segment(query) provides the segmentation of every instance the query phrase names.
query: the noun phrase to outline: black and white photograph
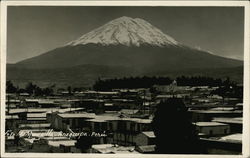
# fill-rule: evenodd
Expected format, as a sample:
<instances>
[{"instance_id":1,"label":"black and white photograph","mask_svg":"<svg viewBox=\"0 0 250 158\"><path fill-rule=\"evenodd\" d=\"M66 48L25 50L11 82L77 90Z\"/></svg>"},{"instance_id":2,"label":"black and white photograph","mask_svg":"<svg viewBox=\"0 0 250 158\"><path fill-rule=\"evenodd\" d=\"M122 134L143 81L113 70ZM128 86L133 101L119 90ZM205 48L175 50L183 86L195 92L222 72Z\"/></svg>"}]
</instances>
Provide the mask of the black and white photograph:
<instances>
[{"instance_id":1,"label":"black and white photograph","mask_svg":"<svg viewBox=\"0 0 250 158\"><path fill-rule=\"evenodd\" d=\"M241 2L216 5L216 1L207 5L195 2L187 4L182 2L170 3L130 3L117 3L108 5L100 1L95 4L80 2L76 5L51 3L18 4L6 2L4 11L5 15L1 22L2 29L7 33L1 35L5 42L1 44L1 85L1 138L2 142L1 152L5 154L62 154L66 153L75 154L136 154L141 155L145 154L218 155L243 155L243 146L249 147L249 141L245 140L250 135L246 132L250 125L248 119L249 104L247 96L249 85L249 45L246 41L249 26L246 20L249 16L247 3Z\"/></svg>"}]
</instances>

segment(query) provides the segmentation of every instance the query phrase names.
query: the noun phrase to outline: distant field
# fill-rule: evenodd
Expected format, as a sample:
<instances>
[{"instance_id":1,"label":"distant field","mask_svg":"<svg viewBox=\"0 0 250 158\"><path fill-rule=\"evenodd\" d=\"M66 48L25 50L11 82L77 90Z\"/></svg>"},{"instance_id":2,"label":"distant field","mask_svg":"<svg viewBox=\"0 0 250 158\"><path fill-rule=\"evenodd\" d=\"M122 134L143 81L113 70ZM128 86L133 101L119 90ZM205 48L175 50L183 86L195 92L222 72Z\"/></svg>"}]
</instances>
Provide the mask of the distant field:
<instances>
[{"instance_id":1,"label":"distant field","mask_svg":"<svg viewBox=\"0 0 250 158\"><path fill-rule=\"evenodd\" d=\"M230 79L239 83L243 83L243 67L228 68L206 69L193 69L182 71L167 71L143 73L138 72L134 69L130 67L109 66L93 65L83 65L69 68L47 69L34 69L20 68L12 66L7 66L7 80L11 80L14 84L19 86L20 88L25 86L28 82L32 82L42 87L46 87L51 85L56 84L56 86L61 88L69 86L78 87L91 87L99 77L101 79L110 78L118 78L136 76L167 76L173 78L184 75L185 76L206 76L216 78L223 78L230 77Z\"/></svg>"}]
</instances>

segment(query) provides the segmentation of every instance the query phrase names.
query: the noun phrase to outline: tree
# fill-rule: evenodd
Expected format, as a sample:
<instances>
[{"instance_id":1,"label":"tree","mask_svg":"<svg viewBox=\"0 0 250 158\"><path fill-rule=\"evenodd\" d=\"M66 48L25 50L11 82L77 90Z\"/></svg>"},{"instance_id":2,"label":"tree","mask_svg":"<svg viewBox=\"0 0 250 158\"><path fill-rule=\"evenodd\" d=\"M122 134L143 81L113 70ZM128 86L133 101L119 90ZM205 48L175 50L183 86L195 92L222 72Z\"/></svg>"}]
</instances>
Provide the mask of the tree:
<instances>
[{"instance_id":1,"label":"tree","mask_svg":"<svg viewBox=\"0 0 250 158\"><path fill-rule=\"evenodd\" d=\"M8 80L7 82L6 80L6 92L9 93L16 93L17 89L13 84L12 82Z\"/></svg>"},{"instance_id":2,"label":"tree","mask_svg":"<svg viewBox=\"0 0 250 158\"><path fill-rule=\"evenodd\" d=\"M175 98L171 98L166 101L158 104L152 124L153 128L156 138L156 153L165 154L191 154L200 153L204 152L199 143L199 141L195 127L192 123L189 114L185 105L181 99Z\"/></svg>"},{"instance_id":3,"label":"tree","mask_svg":"<svg viewBox=\"0 0 250 158\"><path fill-rule=\"evenodd\" d=\"M71 86L68 86L67 91L68 89L68 94L71 95L72 94L72 90Z\"/></svg>"},{"instance_id":4,"label":"tree","mask_svg":"<svg viewBox=\"0 0 250 158\"><path fill-rule=\"evenodd\" d=\"M27 84L25 88L26 92L30 94L34 94L36 89L37 89L37 86L31 82Z\"/></svg>"},{"instance_id":5,"label":"tree","mask_svg":"<svg viewBox=\"0 0 250 158\"><path fill-rule=\"evenodd\" d=\"M90 136L82 136L78 139L77 140L77 141L75 145L77 145L75 146L81 150L81 152L86 153L88 149L90 149L94 142L94 138Z\"/></svg>"},{"instance_id":6,"label":"tree","mask_svg":"<svg viewBox=\"0 0 250 158\"><path fill-rule=\"evenodd\" d=\"M34 95L37 96L42 96L43 95L43 91L40 87L36 87L34 90Z\"/></svg>"}]
</instances>

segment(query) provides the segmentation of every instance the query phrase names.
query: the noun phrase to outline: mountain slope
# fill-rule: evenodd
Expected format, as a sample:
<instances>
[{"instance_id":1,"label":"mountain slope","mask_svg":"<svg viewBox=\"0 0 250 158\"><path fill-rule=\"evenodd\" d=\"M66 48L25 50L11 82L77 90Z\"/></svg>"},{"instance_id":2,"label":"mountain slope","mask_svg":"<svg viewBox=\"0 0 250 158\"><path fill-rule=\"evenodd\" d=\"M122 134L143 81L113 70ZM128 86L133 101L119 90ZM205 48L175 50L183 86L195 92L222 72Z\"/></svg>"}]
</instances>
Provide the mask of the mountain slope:
<instances>
[{"instance_id":1,"label":"mountain slope","mask_svg":"<svg viewBox=\"0 0 250 158\"><path fill-rule=\"evenodd\" d=\"M112 45L104 46L96 44L86 44L88 45L67 46L55 49L49 52L33 58L25 60L21 62L17 63L18 66L28 68L35 68L39 69L43 68L47 68L51 69L56 68L65 68L79 65L88 64L104 65L115 66L121 66L134 67L140 70L145 69L149 71L173 69L180 70L190 68L214 68L233 67L242 65L242 61L234 60L221 57L217 56L211 54L186 47L177 47L173 46L163 47L159 47L147 45L141 45L140 47L132 46L116 45Z\"/></svg>"},{"instance_id":2,"label":"mountain slope","mask_svg":"<svg viewBox=\"0 0 250 158\"><path fill-rule=\"evenodd\" d=\"M95 65L91 65L85 64L87 65L81 65L68 68L43 69L30 69L18 67L10 65L7 65L7 80L10 80L21 87L26 87L27 83L32 82L42 87L46 87L50 85L56 84L58 88L59 87L63 87L72 86L79 87L90 86L99 78L112 78L119 77L130 76L134 74L138 74L134 70L127 67L117 66L113 67L111 66Z\"/></svg>"}]
</instances>

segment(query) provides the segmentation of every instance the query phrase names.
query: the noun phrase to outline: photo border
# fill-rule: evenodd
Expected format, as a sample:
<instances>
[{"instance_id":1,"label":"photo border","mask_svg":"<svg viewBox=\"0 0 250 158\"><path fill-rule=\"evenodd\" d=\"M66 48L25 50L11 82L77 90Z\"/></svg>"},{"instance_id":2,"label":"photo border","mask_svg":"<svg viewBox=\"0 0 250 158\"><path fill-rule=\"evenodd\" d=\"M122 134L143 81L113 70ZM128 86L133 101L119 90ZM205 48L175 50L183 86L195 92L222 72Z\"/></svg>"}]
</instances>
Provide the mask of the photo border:
<instances>
[{"instance_id":1,"label":"photo border","mask_svg":"<svg viewBox=\"0 0 250 158\"><path fill-rule=\"evenodd\" d=\"M175 157L179 158L186 157L194 158L192 157L218 157L223 158L250 157L250 137L249 133L250 129L250 119L249 114L250 110L249 101L250 94L249 77L250 64L249 63L249 38L250 40L249 31L250 26L249 23L249 5L250 3L246 1L1 1L1 23L0 27L1 29L1 41L0 39L1 48L0 53L1 51L0 59L1 63L0 66L1 82L0 86L1 90L0 94L1 94L1 146L0 150L2 157L73 157L87 157L91 158L102 157L128 157L128 154L98 154L56 153L5 153L5 131L4 133L5 125L5 99L6 95L5 91L6 85L6 62L7 40L7 7L10 6L168 6L199 7L206 6L235 7L239 6L244 8L244 64L243 97L243 127L242 150L242 155L192 155L164 154L129 154L129 157L133 158L134 157Z\"/></svg>"}]
</instances>

